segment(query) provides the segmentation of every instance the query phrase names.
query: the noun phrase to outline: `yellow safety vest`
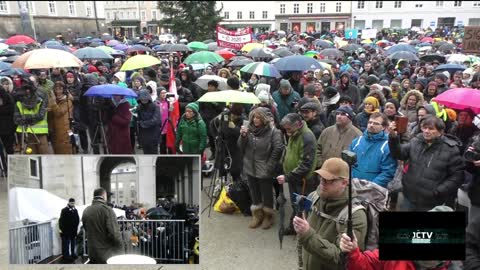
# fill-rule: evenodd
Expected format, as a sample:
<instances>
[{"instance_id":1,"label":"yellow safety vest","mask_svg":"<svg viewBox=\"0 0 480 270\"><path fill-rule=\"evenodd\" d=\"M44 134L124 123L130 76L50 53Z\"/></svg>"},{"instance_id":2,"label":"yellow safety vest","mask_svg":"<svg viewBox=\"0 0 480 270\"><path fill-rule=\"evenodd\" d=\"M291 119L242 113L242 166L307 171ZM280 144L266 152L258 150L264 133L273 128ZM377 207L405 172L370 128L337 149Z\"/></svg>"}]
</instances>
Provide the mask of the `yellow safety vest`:
<instances>
[{"instance_id":1,"label":"yellow safety vest","mask_svg":"<svg viewBox=\"0 0 480 270\"><path fill-rule=\"evenodd\" d=\"M26 132L30 133L39 134L48 134L48 133L48 132L47 112L46 112L44 117L45 118L31 126L25 127L27 128ZM33 109L29 109L24 107L21 102L17 102L16 104L19 110L22 115L33 115L38 113L40 109L41 103L38 103ZM17 133L22 133L23 129L23 125L19 125L16 130Z\"/></svg>"}]
</instances>

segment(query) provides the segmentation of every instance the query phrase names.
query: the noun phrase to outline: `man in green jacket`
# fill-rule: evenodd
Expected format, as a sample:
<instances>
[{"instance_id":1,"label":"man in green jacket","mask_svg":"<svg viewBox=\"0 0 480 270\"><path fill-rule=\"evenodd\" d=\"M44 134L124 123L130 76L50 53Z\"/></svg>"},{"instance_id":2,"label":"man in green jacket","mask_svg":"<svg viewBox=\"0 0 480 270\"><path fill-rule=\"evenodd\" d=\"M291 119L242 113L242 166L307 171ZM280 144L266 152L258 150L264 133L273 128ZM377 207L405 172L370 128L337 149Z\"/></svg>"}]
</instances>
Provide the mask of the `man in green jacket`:
<instances>
[{"instance_id":1,"label":"man in green jacket","mask_svg":"<svg viewBox=\"0 0 480 270\"><path fill-rule=\"evenodd\" d=\"M95 264L106 264L106 262L109 258L122 253L123 249L123 244L118 223L117 222L116 215L112 208L106 204L107 196L106 190L102 188L99 188L94 191L94 198L91 205L84 210L82 217L82 222L87 235L87 244L90 263Z\"/></svg>"},{"instance_id":2,"label":"man in green jacket","mask_svg":"<svg viewBox=\"0 0 480 270\"><path fill-rule=\"evenodd\" d=\"M314 172L320 180L320 184L316 191L319 198L314 204L308 218L295 217L293 221L294 228L299 238L299 242L303 248L302 256L304 270L340 270L345 268L342 252L339 246L341 234L347 231L346 224L340 224L340 231L337 230L337 223L331 219L325 217L337 217L340 213L348 204L348 199L349 171L348 164L340 158L330 158L323 163L322 168ZM360 239L358 242L361 250L365 250L365 239L367 232L367 217L364 210L359 210L352 213L352 224L354 234ZM355 196L355 191L352 191L352 195Z\"/></svg>"}]
</instances>

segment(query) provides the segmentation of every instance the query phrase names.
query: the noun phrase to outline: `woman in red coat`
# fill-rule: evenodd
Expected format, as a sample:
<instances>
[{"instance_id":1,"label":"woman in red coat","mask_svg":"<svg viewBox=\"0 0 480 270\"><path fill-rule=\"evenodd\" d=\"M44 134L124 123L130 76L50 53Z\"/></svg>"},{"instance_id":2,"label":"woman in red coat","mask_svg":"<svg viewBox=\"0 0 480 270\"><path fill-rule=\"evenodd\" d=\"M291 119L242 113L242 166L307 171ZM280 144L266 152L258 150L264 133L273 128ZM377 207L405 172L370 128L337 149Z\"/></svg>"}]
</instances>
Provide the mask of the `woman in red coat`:
<instances>
[{"instance_id":1,"label":"woman in red coat","mask_svg":"<svg viewBox=\"0 0 480 270\"><path fill-rule=\"evenodd\" d=\"M130 106L127 100L122 96L116 95L112 95L112 102L114 106L113 111L110 118L108 122L108 126L106 134L109 154L132 154L132 147L130 141L130 122L132 115L130 111Z\"/></svg>"}]
</instances>

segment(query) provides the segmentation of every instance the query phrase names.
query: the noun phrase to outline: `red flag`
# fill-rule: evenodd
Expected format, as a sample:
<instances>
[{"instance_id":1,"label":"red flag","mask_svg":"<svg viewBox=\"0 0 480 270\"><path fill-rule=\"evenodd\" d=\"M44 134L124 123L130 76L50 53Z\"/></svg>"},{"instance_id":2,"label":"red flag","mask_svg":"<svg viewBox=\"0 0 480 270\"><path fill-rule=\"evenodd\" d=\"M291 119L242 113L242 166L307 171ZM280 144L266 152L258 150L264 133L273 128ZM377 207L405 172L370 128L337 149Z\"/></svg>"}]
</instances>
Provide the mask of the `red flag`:
<instances>
[{"instance_id":1,"label":"red flag","mask_svg":"<svg viewBox=\"0 0 480 270\"><path fill-rule=\"evenodd\" d=\"M167 125L166 142L166 147L169 148L171 153L175 154L176 152L175 146L176 134L177 123L180 116L180 112L179 107L177 89L176 84L176 80L174 74L173 68L171 65L170 70L170 82L169 93L173 93L175 95L175 99L173 102L173 111L170 112L170 120L173 125L173 129L171 125Z\"/></svg>"}]
</instances>

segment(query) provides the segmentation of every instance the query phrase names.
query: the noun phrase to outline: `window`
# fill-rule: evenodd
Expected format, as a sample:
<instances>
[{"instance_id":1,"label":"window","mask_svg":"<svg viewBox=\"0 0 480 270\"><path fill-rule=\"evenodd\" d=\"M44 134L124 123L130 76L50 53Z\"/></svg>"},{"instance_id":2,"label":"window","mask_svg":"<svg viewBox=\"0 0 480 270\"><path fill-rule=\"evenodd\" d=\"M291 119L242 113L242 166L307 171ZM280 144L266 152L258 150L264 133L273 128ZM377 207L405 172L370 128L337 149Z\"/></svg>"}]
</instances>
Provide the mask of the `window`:
<instances>
[{"instance_id":1,"label":"window","mask_svg":"<svg viewBox=\"0 0 480 270\"><path fill-rule=\"evenodd\" d=\"M267 19L268 17L268 11L263 11L262 13L262 17L263 19Z\"/></svg>"},{"instance_id":2,"label":"window","mask_svg":"<svg viewBox=\"0 0 480 270\"><path fill-rule=\"evenodd\" d=\"M313 4L311 3L307 3L307 13L311 14L313 11Z\"/></svg>"},{"instance_id":3,"label":"window","mask_svg":"<svg viewBox=\"0 0 480 270\"><path fill-rule=\"evenodd\" d=\"M341 12L341 2L336 2L336 12L339 13Z\"/></svg>"},{"instance_id":4,"label":"window","mask_svg":"<svg viewBox=\"0 0 480 270\"><path fill-rule=\"evenodd\" d=\"M8 1L0 1L0 13L5 14L9 13L8 12Z\"/></svg>"},{"instance_id":5,"label":"window","mask_svg":"<svg viewBox=\"0 0 480 270\"><path fill-rule=\"evenodd\" d=\"M29 162L30 168L30 177L39 179L40 178L39 171L39 164L38 159L30 158Z\"/></svg>"},{"instance_id":6,"label":"window","mask_svg":"<svg viewBox=\"0 0 480 270\"><path fill-rule=\"evenodd\" d=\"M401 6L402 2L400 1L395 1L394 4L394 8L401 8Z\"/></svg>"},{"instance_id":7,"label":"window","mask_svg":"<svg viewBox=\"0 0 480 270\"><path fill-rule=\"evenodd\" d=\"M325 13L325 3L320 3L320 13Z\"/></svg>"},{"instance_id":8,"label":"window","mask_svg":"<svg viewBox=\"0 0 480 270\"><path fill-rule=\"evenodd\" d=\"M120 182L118 184L118 189L123 189L123 184L124 183Z\"/></svg>"},{"instance_id":9,"label":"window","mask_svg":"<svg viewBox=\"0 0 480 270\"><path fill-rule=\"evenodd\" d=\"M285 4L280 4L280 14L285 14ZM6 1L1 1L4 2Z\"/></svg>"},{"instance_id":10,"label":"window","mask_svg":"<svg viewBox=\"0 0 480 270\"><path fill-rule=\"evenodd\" d=\"M415 7L418 8L422 8L423 6L423 4L415 4Z\"/></svg>"},{"instance_id":11,"label":"window","mask_svg":"<svg viewBox=\"0 0 480 270\"><path fill-rule=\"evenodd\" d=\"M357 29L365 29L365 25L366 21L364 20L355 20L354 23L354 28Z\"/></svg>"},{"instance_id":12,"label":"window","mask_svg":"<svg viewBox=\"0 0 480 270\"><path fill-rule=\"evenodd\" d=\"M243 12L239 11L237 13L237 19L242 19L242 13Z\"/></svg>"},{"instance_id":13,"label":"window","mask_svg":"<svg viewBox=\"0 0 480 270\"><path fill-rule=\"evenodd\" d=\"M224 12L224 17L225 19L229 19L229 12Z\"/></svg>"},{"instance_id":14,"label":"window","mask_svg":"<svg viewBox=\"0 0 480 270\"><path fill-rule=\"evenodd\" d=\"M376 1L376 3L375 7L378 9L384 8L383 7L383 1Z\"/></svg>"},{"instance_id":15,"label":"window","mask_svg":"<svg viewBox=\"0 0 480 270\"><path fill-rule=\"evenodd\" d=\"M56 2L54 1L48 1L48 5L49 15L56 15Z\"/></svg>"},{"instance_id":16,"label":"window","mask_svg":"<svg viewBox=\"0 0 480 270\"><path fill-rule=\"evenodd\" d=\"M141 12L141 21L146 21L146 12L147 11L143 10Z\"/></svg>"},{"instance_id":17,"label":"window","mask_svg":"<svg viewBox=\"0 0 480 270\"><path fill-rule=\"evenodd\" d=\"M476 18L470 18L468 24L468 26L480 26L480 19Z\"/></svg>"},{"instance_id":18,"label":"window","mask_svg":"<svg viewBox=\"0 0 480 270\"><path fill-rule=\"evenodd\" d=\"M443 7L443 1L436 1L436 7Z\"/></svg>"},{"instance_id":19,"label":"window","mask_svg":"<svg viewBox=\"0 0 480 270\"><path fill-rule=\"evenodd\" d=\"M157 20L157 10L152 10L152 16L151 20Z\"/></svg>"},{"instance_id":20,"label":"window","mask_svg":"<svg viewBox=\"0 0 480 270\"><path fill-rule=\"evenodd\" d=\"M365 1L358 1L357 4L357 9L364 9L365 5Z\"/></svg>"},{"instance_id":21,"label":"window","mask_svg":"<svg viewBox=\"0 0 480 270\"><path fill-rule=\"evenodd\" d=\"M401 28L402 22L401 18L400 20L396 19L392 19L390 24L390 28Z\"/></svg>"},{"instance_id":22,"label":"window","mask_svg":"<svg viewBox=\"0 0 480 270\"><path fill-rule=\"evenodd\" d=\"M249 17L250 19L254 19L255 17L255 12L254 11L250 11L249 13Z\"/></svg>"},{"instance_id":23,"label":"window","mask_svg":"<svg viewBox=\"0 0 480 270\"><path fill-rule=\"evenodd\" d=\"M473 7L480 7L480 1L474 1L473 3Z\"/></svg>"},{"instance_id":24,"label":"window","mask_svg":"<svg viewBox=\"0 0 480 270\"><path fill-rule=\"evenodd\" d=\"M75 16L75 2L73 1L68 1L68 12L69 16Z\"/></svg>"},{"instance_id":25,"label":"window","mask_svg":"<svg viewBox=\"0 0 480 270\"><path fill-rule=\"evenodd\" d=\"M412 19L411 22L411 27L422 27L422 19Z\"/></svg>"},{"instance_id":26,"label":"window","mask_svg":"<svg viewBox=\"0 0 480 270\"><path fill-rule=\"evenodd\" d=\"M92 17L92 5L89 1L87 4L86 2L86 17Z\"/></svg>"},{"instance_id":27,"label":"window","mask_svg":"<svg viewBox=\"0 0 480 270\"><path fill-rule=\"evenodd\" d=\"M297 3L298 4L294 4L293 13L298 14L299 12L299 4Z\"/></svg>"},{"instance_id":28,"label":"window","mask_svg":"<svg viewBox=\"0 0 480 270\"><path fill-rule=\"evenodd\" d=\"M462 1L454 1L454 7L461 7L462 5Z\"/></svg>"}]
</instances>

